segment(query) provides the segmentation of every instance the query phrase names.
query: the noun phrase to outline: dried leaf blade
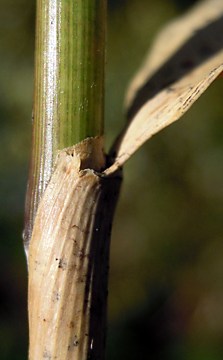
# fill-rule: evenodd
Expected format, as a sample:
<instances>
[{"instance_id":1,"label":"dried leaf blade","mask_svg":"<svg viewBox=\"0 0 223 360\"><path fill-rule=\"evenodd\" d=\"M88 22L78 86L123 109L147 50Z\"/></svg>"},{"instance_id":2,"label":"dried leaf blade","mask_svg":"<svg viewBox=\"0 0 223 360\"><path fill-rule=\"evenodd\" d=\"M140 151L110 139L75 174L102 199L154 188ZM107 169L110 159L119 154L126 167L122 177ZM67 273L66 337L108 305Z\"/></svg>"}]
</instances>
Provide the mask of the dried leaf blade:
<instances>
[{"instance_id":1,"label":"dried leaf blade","mask_svg":"<svg viewBox=\"0 0 223 360\"><path fill-rule=\"evenodd\" d=\"M167 28L167 33L162 32L153 48L155 52L148 57L131 84L129 90L127 97L127 104L128 122L123 131L119 136L114 145L111 152L114 158L114 164L105 172L110 173L122 166L137 149L152 136L181 117L192 105L218 76L223 70L223 5L222 1L216 0L209 0L200 4L182 18L176 21ZM168 43L167 38L172 34Z\"/></svg>"}]
</instances>

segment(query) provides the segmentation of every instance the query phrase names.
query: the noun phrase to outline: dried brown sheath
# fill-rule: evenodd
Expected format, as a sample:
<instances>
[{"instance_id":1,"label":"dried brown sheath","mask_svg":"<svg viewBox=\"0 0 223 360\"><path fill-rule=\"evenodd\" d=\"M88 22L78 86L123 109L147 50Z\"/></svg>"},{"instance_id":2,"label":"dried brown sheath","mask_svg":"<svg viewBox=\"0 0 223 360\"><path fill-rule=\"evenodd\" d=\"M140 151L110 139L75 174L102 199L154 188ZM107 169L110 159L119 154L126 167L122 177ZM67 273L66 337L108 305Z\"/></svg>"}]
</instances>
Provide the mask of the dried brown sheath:
<instances>
[{"instance_id":1,"label":"dried brown sheath","mask_svg":"<svg viewBox=\"0 0 223 360\"><path fill-rule=\"evenodd\" d=\"M121 181L120 174L107 177L91 169L87 169L89 165L89 158L80 158L86 151L76 152L75 147L61 152L53 175L41 201L38 209L29 250L29 296L30 360L43 359L104 359L106 316L108 266L109 262L109 248L111 227L114 210L119 191ZM99 154L99 164L94 164L96 168L101 166L101 158ZM86 146L88 142L84 141L82 148Z\"/></svg>"}]
</instances>

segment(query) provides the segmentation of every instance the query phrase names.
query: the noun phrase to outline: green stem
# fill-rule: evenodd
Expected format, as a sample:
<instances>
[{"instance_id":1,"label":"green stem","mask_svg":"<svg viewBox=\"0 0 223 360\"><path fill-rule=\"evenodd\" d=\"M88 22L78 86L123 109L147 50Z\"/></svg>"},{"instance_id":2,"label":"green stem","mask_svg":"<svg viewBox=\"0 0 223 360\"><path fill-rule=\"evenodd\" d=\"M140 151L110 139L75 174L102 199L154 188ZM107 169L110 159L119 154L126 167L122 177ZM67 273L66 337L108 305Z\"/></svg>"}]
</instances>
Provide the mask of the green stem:
<instances>
[{"instance_id":1,"label":"green stem","mask_svg":"<svg viewBox=\"0 0 223 360\"><path fill-rule=\"evenodd\" d=\"M106 0L37 0L36 46L35 57L35 73L33 119L33 145L26 203L26 224L24 237L27 245L30 238L35 215L41 197L51 176L54 163L58 150L75 144L88 137L103 135L104 72L104 54L106 11Z\"/></svg>"}]
</instances>

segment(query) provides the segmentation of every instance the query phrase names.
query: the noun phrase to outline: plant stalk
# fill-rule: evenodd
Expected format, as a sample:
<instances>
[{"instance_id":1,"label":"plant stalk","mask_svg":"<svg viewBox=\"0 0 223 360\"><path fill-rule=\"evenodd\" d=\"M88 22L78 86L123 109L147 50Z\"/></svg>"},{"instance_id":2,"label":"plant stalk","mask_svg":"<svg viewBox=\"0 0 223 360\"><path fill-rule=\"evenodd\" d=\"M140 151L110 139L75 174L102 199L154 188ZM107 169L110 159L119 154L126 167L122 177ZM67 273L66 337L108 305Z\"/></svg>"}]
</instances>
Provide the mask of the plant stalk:
<instances>
[{"instance_id":1,"label":"plant stalk","mask_svg":"<svg viewBox=\"0 0 223 360\"><path fill-rule=\"evenodd\" d=\"M106 0L37 0L35 63L34 92L33 121L33 132L31 161L26 201L25 222L24 240L26 249L28 249L28 244L31 236L33 224L39 202L52 174L53 168L58 151L75 144L88 137L103 135L104 94L104 64L105 42L106 12Z\"/></svg>"},{"instance_id":2,"label":"plant stalk","mask_svg":"<svg viewBox=\"0 0 223 360\"><path fill-rule=\"evenodd\" d=\"M33 144L26 202L25 227L24 237L29 269L29 329L30 337L29 360L49 359L70 360L104 359L105 349L107 290L110 234L113 215L120 185L120 176L116 174L109 176L102 174L106 164L103 151L104 71L106 0L37 0L35 69L33 120Z\"/></svg>"}]
</instances>

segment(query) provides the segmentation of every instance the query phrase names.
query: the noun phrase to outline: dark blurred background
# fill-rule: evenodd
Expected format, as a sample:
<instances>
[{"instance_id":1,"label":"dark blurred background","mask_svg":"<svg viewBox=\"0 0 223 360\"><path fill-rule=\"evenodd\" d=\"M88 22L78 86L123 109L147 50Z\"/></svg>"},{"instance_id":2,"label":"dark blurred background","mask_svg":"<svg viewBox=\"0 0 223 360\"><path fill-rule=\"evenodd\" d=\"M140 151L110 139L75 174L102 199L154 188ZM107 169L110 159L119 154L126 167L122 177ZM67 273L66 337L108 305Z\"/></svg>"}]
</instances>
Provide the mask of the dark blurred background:
<instances>
[{"instance_id":1,"label":"dark blurred background","mask_svg":"<svg viewBox=\"0 0 223 360\"><path fill-rule=\"evenodd\" d=\"M107 360L146 360L223 360L223 223L222 219L223 207L223 110L222 105L223 79L218 79L183 119L154 137L126 164L125 179L115 221L112 241L111 256ZM27 358L27 322L26 307L27 273L21 238L23 223L24 199L31 142L31 115L32 105L35 2L27 0L0 0L0 93L0 140L1 144L0 167L0 237L0 263L1 267L0 286L0 360L21 360ZM196 1L189 0L109 0L106 96L106 135L108 145L124 124L123 105L124 93L129 81L140 64L157 32L168 21L184 11Z\"/></svg>"}]
</instances>

